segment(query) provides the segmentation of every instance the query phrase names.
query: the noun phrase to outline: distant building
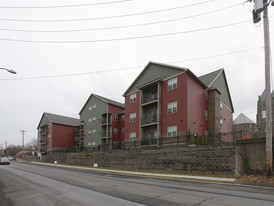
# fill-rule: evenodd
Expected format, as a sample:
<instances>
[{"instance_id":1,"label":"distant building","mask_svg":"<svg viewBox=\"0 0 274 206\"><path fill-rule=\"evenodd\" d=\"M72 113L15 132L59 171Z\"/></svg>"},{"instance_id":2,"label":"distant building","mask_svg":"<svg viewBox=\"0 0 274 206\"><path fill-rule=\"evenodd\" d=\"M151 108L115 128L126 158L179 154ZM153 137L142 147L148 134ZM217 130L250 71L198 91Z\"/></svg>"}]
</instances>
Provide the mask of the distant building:
<instances>
[{"instance_id":1,"label":"distant building","mask_svg":"<svg viewBox=\"0 0 274 206\"><path fill-rule=\"evenodd\" d=\"M159 137L169 137L188 132L195 134L213 137L213 141L215 141L214 137L221 132L232 132L232 115L234 111L224 70L223 69L204 75L199 78L188 69L154 62L150 62L128 88L124 94L125 100L125 137L126 141L139 141L141 145L144 139L147 143L148 140L150 144L157 144ZM229 138L227 141L231 141Z\"/></svg>"},{"instance_id":2,"label":"distant building","mask_svg":"<svg viewBox=\"0 0 274 206\"><path fill-rule=\"evenodd\" d=\"M250 119L245 115L242 112L233 122L233 131L235 135L236 139L242 139L242 135L255 138L258 134L258 128L256 124Z\"/></svg>"},{"instance_id":3,"label":"distant building","mask_svg":"<svg viewBox=\"0 0 274 206\"><path fill-rule=\"evenodd\" d=\"M82 146L88 149L100 149L100 147L111 146L124 140L124 134L125 130L124 123L124 104L117 102L95 94L91 94L90 96L79 113L80 117L80 125L79 138Z\"/></svg>"},{"instance_id":4,"label":"distant building","mask_svg":"<svg viewBox=\"0 0 274 206\"><path fill-rule=\"evenodd\" d=\"M265 134L266 130L266 92L264 91L259 97L258 95L257 108L257 113L256 120L259 131L261 133ZM274 101L274 93L271 94L272 108L272 134L274 135Z\"/></svg>"},{"instance_id":5,"label":"distant building","mask_svg":"<svg viewBox=\"0 0 274 206\"><path fill-rule=\"evenodd\" d=\"M68 149L77 148L77 144L76 139L78 131L78 126L80 122L79 119L63 116L44 112L42 116L39 123L37 128L38 130L38 152L44 154L42 153L50 152L54 150L63 149Z\"/></svg>"}]
</instances>

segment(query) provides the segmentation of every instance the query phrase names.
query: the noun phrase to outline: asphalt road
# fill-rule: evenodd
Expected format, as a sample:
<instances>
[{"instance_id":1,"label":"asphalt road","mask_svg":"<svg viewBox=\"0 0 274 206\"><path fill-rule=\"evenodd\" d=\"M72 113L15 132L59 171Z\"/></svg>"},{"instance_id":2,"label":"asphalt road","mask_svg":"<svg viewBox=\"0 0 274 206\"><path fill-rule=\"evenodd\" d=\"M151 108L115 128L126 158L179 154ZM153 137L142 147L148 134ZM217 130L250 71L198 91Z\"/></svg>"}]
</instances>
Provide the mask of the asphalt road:
<instances>
[{"instance_id":1,"label":"asphalt road","mask_svg":"<svg viewBox=\"0 0 274 206\"><path fill-rule=\"evenodd\" d=\"M74 206L85 205L98 205L102 206L109 205L113 206L117 205L121 206L126 205L180 205L203 206L208 205L212 206L241 205L255 206L274 205L274 188L258 187L239 185L222 184L199 182L176 180L168 180L139 177L135 177L86 171L60 168L30 164L26 163L12 162L11 165L0 165L0 206L37 206L41 205L45 206L50 205Z\"/></svg>"}]
</instances>

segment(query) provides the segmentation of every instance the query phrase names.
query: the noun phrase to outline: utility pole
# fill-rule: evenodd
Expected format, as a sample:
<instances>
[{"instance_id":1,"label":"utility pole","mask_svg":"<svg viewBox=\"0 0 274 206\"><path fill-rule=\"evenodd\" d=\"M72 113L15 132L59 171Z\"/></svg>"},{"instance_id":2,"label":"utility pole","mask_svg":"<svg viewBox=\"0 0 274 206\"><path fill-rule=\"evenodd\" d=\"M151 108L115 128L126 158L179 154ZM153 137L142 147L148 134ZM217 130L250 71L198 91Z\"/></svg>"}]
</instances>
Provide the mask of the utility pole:
<instances>
[{"instance_id":1,"label":"utility pole","mask_svg":"<svg viewBox=\"0 0 274 206\"><path fill-rule=\"evenodd\" d=\"M255 24L261 20L261 12L263 12L264 37L265 59L265 81L266 103L266 151L267 175L269 176L273 174L273 161L272 144L273 146L272 139L272 106L271 101L272 97L271 93L270 72L270 41L269 26L268 11L268 7L270 4L274 7L274 0L254 0L253 21Z\"/></svg>"},{"instance_id":2,"label":"utility pole","mask_svg":"<svg viewBox=\"0 0 274 206\"><path fill-rule=\"evenodd\" d=\"M22 148L23 152L22 155L22 159L24 159L24 136L26 132L27 131L21 130L20 131L22 135Z\"/></svg>"}]
</instances>

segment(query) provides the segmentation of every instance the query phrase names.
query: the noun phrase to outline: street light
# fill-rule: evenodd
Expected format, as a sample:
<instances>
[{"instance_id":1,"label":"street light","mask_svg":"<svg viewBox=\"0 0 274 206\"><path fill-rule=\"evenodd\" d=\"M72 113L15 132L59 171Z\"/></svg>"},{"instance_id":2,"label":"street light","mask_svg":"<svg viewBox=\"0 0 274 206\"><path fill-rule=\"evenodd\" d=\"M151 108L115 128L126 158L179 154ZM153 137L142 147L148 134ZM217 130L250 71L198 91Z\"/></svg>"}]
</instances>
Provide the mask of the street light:
<instances>
[{"instance_id":1,"label":"street light","mask_svg":"<svg viewBox=\"0 0 274 206\"><path fill-rule=\"evenodd\" d=\"M5 70L13 74L16 74L16 71L12 70L12 69L0 68L0 69Z\"/></svg>"}]
</instances>

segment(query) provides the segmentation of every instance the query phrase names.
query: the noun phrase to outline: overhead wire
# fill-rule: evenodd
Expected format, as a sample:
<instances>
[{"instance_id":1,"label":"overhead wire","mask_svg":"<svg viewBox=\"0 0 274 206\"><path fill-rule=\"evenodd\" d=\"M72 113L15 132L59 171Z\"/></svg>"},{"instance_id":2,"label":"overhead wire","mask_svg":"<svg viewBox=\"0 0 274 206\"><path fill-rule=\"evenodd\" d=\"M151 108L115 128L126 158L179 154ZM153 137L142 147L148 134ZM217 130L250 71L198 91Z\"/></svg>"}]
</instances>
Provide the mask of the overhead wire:
<instances>
[{"instance_id":1,"label":"overhead wire","mask_svg":"<svg viewBox=\"0 0 274 206\"><path fill-rule=\"evenodd\" d=\"M107 27L95 28L79 29L59 30L34 30L18 29L0 28L0 30L4 31L21 32L29 32L36 33L34 32L41 33L54 33L73 32L78 32L95 31L102 30L119 29L124 28L137 27L150 25L166 23L188 19L196 17L198 17L214 13L232 8L236 7L237 6L242 5L242 3L238 4L236 4L226 7L220 9L214 10L207 12L189 16L178 18L160 21L146 23L127 25L117 26Z\"/></svg>"},{"instance_id":2,"label":"overhead wire","mask_svg":"<svg viewBox=\"0 0 274 206\"><path fill-rule=\"evenodd\" d=\"M143 65L141 66L136 66L123 68L113 69L100 70L91 72L76 73L70 74L55 75L45 76L28 77L16 78L4 79L0 79L0 81L7 81L26 80L45 79L59 78L64 77L78 76L94 74L103 73L120 71L136 69L142 68L145 66ZM201 60L204 59L212 58L229 55L246 52L262 49L262 47L255 47L249 49L241 50L230 52L219 54L213 55L197 58L189 59L174 61L166 62L166 64L171 64L184 62Z\"/></svg>"},{"instance_id":3,"label":"overhead wire","mask_svg":"<svg viewBox=\"0 0 274 206\"><path fill-rule=\"evenodd\" d=\"M79 7L94 6L110 4L119 3L131 1L133 0L119 0L117 1L102 2L94 3L79 4L71 5L62 5L46 6L6 6L0 5L0 9L47 9L60 8L77 7Z\"/></svg>"},{"instance_id":4,"label":"overhead wire","mask_svg":"<svg viewBox=\"0 0 274 206\"><path fill-rule=\"evenodd\" d=\"M242 24L253 21L251 20L244 20L246 21L242 21L228 24L217 26L204 28L191 30L175 32L158 34L145 35L141 36L128 37L116 38L104 39L84 40L74 40L60 41L50 40L46 41L40 40L30 40L16 39L4 38L0 37L0 40L5 41L19 42L32 43L41 43L58 44L62 44L81 43L92 43L107 42L122 41L129 40L133 40L149 38L178 35L183 34L199 32L217 29L233 26Z\"/></svg>"},{"instance_id":5,"label":"overhead wire","mask_svg":"<svg viewBox=\"0 0 274 206\"><path fill-rule=\"evenodd\" d=\"M111 16L97 17L91 18L87 18L69 19L16 19L4 18L0 18L1 21L7 21L26 22L61 22L80 21L84 21L101 20L118 18L127 17L137 16L155 13L166 12L166 11L177 10L183 8L191 7L216 1L217 0L208 0L206 1L205 1L197 3L185 5L169 8L151 11L143 12L128 14L119 15Z\"/></svg>"}]
</instances>

